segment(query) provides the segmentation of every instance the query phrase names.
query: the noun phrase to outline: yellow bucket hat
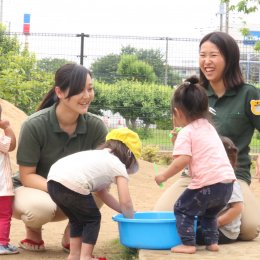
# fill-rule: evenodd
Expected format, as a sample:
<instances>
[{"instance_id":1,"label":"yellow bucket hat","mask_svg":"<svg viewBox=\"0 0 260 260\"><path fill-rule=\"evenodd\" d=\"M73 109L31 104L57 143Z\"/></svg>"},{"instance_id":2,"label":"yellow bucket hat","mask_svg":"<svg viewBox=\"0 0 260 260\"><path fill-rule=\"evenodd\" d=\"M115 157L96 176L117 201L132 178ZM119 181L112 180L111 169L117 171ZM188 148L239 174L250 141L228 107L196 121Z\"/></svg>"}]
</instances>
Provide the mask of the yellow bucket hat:
<instances>
[{"instance_id":1,"label":"yellow bucket hat","mask_svg":"<svg viewBox=\"0 0 260 260\"><path fill-rule=\"evenodd\" d=\"M141 149L142 145L139 137L138 134L131 130L127 128L117 128L119 129L114 129L109 132L106 137L106 141L111 140L118 140L125 144L134 155L136 159L140 159L141 155Z\"/></svg>"}]
</instances>

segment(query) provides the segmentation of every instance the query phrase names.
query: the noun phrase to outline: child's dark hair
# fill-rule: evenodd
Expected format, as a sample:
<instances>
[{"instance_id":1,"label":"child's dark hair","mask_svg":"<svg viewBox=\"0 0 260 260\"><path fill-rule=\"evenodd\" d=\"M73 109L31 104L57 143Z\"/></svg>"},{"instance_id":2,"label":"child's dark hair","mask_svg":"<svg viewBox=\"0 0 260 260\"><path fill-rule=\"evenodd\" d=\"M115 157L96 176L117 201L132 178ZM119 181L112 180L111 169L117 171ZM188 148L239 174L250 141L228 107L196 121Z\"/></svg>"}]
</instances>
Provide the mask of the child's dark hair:
<instances>
[{"instance_id":1,"label":"child's dark hair","mask_svg":"<svg viewBox=\"0 0 260 260\"><path fill-rule=\"evenodd\" d=\"M234 169L236 167L237 157L238 149L232 141L232 140L227 137L223 136L220 136L221 139L227 154L231 164Z\"/></svg>"},{"instance_id":2,"label":"child's dark hair","mask_svg":"<svg viewBox=\"0 0 260 260\"><path fill-rule=\"evenodd\" d=\"M179 109L184 113L186 117L192 121L193 121L200 118L209 118L208 103L208 99L207 94L204 88L198 84L199 80L197 76L192 76L187 79L175 90L171 103L171 109L173 114L175 114L175 108Z\"/></svg>"},{"instance_id":3,"label":"child's dark hair","mask_svg":"<svg viewBox=\"0 0 260 260\"><path fill-rule=\"evenodd\" d=\"M111 139L100 145L97 149L102 149L107 148L111 149L111 153L112 153L119 158L119 159L126 167L126 169L128 169L137 162L134 155L133 154L127 146L122 142L118 140L115 140Z\"/></svg>"},{"instance_id":4,"label":"child's dark hair","mask_svg":"<svg viewBox=\"0 0 260 260\"><path fill-rule=\"evenodd\" d=\"M86 80L88 73L92 78L92 73L86 68L84 66L72 63L70 64L66 64L62 66L56 71L55 76L55 80L53 88L48 92L42 101L37 109L37 111L51 106L55 103L59 102L55 92L55 87L58 86L60 87L61 91L65 92L68 88L69 89L68 93L67 98L69 98L80 93L84 90L86 82Z\"/></svg>"}]
</instances>

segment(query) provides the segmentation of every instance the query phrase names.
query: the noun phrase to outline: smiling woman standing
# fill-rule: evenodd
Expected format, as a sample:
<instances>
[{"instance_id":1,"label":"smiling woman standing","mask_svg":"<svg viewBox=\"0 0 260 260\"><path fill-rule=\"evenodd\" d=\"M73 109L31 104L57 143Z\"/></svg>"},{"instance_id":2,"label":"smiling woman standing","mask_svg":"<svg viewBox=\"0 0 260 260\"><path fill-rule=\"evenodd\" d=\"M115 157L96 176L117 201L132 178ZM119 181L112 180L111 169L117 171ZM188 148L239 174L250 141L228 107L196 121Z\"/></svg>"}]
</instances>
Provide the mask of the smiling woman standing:
<instances>
[{"instance_id":1,"label":"smiling woman standing","mask_svg":"<svg viewBox=\"0 0 260 260\"><path fill-rule=\"evenodd\" d=\"M55 84L43 100L37 112L31 115L23 124L20 133L17 154L17 162L19 166L19 175L14 178L15 188L14 217L23 221L25 225L26 232L26 236L24 240L20 241L20 246L26 250L37 251L41 251L45 250L44 242L42 238L42 226L48 222L59 221L67 218L52 200L47 192L47 183L46 179L51 165L61 158L73 153L86 150L93 149L105 141L107 130L101 119L87 111L94 97L94 92L91 72L83 66L75 64L66 64L56 71L55 78ZM69 228L67 225L62 241L62 248L69 250ZM102 204L96 200L99 208Z\"/></svg>"},{"instance_id":2,"label":"smiling woman standing","mask_svg":"<svg viewBox=\"0 0 260 260\"><path fill-rule=\"evenodd\" d=\"M239 48L235 40L229 34L222 32L213 32L204 36L200 42L199 49L200 83L207 91L209 106L216 111L216 115L213 115L213 121L219 135L225 136L231 139L238 149L237 164L235 168L235 173L241 187L244 199L244 207L242 212L242 216L239 239L244 240L251 240L257 237L260 231L259 206L250 188L251 178L250 170L251 162L249 146L255 130L260 131L260 116L253 113L251 109L251 100L260 100L260 91L253 86L245 83L242 74L239 62L240 58L240 53ZM179 195L190 182L189 176L180 176L182 177L164 192L155 205L154 210L171 210L173 202L175 202ZM260 179L260 167L257 167L256 174ZM258 155L257 166L260 166L260 158Z\"/></svg>"}]
</instances>

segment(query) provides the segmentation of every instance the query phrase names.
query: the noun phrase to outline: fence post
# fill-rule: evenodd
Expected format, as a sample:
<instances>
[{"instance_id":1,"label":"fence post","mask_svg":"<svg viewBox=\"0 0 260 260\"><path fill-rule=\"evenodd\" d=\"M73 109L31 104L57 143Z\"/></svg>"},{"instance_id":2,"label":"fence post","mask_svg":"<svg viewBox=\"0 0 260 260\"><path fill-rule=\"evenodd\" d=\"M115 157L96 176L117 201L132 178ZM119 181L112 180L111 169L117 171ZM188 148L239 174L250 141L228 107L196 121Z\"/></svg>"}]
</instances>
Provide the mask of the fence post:
<instances>
[{"instance_id":1,"label":"fence post","mask_svg":"<svg viewBox=\"0 0 260 260\"><path fill-rule=\"evenodd\" d=\"M168 42L169 38L167 36L166 38L166 46L165 61L165 70L164 81L164 85L168 85Z\"/></svg>"},{"instance_id":2,"label":"fence post","mask_svg":"<svg viewBox=\"0 0 260 260\"><path fill-rule=\"evenodd\" d=\"M83 65L83 61L84 57L88 57L86 56L84 56L84 37L89 37L89 36L88 34L80 33L82 34L77 34L76 36L81 38L80 51L80 64Z\"/></svg>"}]
</instances>

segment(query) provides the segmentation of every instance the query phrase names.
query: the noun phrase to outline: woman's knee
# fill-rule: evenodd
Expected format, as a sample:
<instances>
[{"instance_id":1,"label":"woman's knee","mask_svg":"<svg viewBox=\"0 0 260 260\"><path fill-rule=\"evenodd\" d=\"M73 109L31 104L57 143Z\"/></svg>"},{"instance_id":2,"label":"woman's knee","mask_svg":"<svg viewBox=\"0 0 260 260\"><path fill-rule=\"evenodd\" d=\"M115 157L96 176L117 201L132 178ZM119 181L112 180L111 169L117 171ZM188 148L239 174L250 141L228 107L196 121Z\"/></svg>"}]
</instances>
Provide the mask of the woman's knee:
<instances>
[{"instance_id":1,"label":"woman's knee","mask_svg":"<svg viewBox=\"0 0 260 260\"><path fill-rule=\"evenodd\" d=\"M241 224L240 231L239 240L242 240L247 241L255 239L259 235L260 231L260 221L259 216L255 213L260 211L259 203L257 201L252 191L251 190L249 185L245 182L241 180L239 180L240 186L243 194L244 200L244 207L242 213Z\"/></svg>"},{"instance_id":2,"label":"woman's knee","mask_svg":"<svg viewBox=\"0 0 260 260\"><path fill-rule=\"evenodd\" d=\"M260 232L260 227L259 225L255 225L249 224L244 228L241 228L240 234L239 235L238 240L247 241L253 240L254 239L258 237Z\"/></svg>"},{"instance_id":3,"label":"woman's knee","mask_svg":"<svg viewBox=\"0 0 260 260\"><path fill-rule=\"evenodd\" d=\"M57 206L51 199L48 193L38 190L30 188L22 187L16 188L13 213L13 217L20 219L25 223L25 225L31 228L36 229L49 222L54 218L57 210Z\"/></svg>"}]
</instances>

